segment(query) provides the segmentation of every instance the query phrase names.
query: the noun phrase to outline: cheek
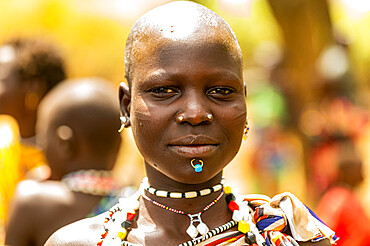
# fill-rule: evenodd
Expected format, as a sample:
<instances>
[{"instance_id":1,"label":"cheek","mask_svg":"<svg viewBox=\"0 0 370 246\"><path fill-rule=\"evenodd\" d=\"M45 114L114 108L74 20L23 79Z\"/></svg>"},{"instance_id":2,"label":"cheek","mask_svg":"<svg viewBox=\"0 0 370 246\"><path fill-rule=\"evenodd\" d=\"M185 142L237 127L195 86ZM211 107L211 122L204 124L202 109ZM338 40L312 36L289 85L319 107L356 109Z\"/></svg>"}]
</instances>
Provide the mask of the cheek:
<instances>
[{"instance_id":1,"label":"cheek","mask_svg":"<svg viewBox=\"0 0 370 246\"><path fill-rule=\"evenodd\" d=\"M230 107L228 109L222 113L222 122L226 131L233 132L234 134L232 135L234 135L243 131L245 126L247 113L246 112L246 108L245 104L237 104Z\"/></svg>"},{"instance_id":2,"label":"cheek","mask_svg":"<svg viewBox=\"0 0 370 246\"><path fill-rule=\"evenodd\" d=\"M246 121L246 107L242 105L236 105L229 108L226 112L224 111L222 120L221 121L222 127L224 134L227 138L226 144L223 153L228 153L227 158L226 156L227 161L231 161L239 150L242 141L244 129Z\"/></svg>"},{"instance_id":3,"label":"cheek","mask_svg":"<svg viewBox=\"0 0 370 246\"><path fill-rule=\"evenodd\" d=\"M140 151L141 150L145 150L141 153L145 156L144 151L152 149L154 145L156 149L161 148L161 142L162 138L165 133L172 118L168 110L162 108L164 107L156 107L152 105L145 103L145 101L138 97L132 105L131 110L131 122L134 138Z\"/></svg>"}]
</instances>

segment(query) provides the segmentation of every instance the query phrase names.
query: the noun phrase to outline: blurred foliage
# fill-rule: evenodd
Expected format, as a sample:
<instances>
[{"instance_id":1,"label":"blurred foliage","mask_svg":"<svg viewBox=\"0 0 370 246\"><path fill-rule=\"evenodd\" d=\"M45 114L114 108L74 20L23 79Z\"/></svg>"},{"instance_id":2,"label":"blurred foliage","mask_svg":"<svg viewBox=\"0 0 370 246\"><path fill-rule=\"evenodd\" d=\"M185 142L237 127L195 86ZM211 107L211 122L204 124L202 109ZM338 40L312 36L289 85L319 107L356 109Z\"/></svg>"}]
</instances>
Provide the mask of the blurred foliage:
<instances>
[{"instance_id":1,"label":"blurred foliage","mask_svg":"<svg viewBox=\"0 0 370 246\"><path fill-rule=\"evenodd\" d=\"M370 47L369 43L370 37L370 12L369 10L365 12L361 13L345 9L343 4L332 2L331 7L331 16L333 21L333 25L336 32L345 39L345 42L347 42L350 48L350 53L352 57L353 66L352 68L356 77L360 83L364 86L370 86Z\"/></svg>"},{"instance_id":2,"label":"blurred foliage","mask_svg":"<svg viewBox=\"0 0 370 246\"><path fill-rule=\"evenodd\" d=\"M79 11L75 8L73 0L35 0L31 1L17 0L10 1L0 1L0 42L13 37L24 36L32 36L41 37L56 43L61 49L66 59L69 77L100 76L115 82L123 80L123 49L126 35L127 35L130 27L123 27L118 23L110 19L96 15Z\"/></svg>"},{"instance_id":3,"label":"blurred foliage","mask_svg":"<svg viewBox=\"0 0 370 246\"><path fill-rule=\"evenodd\" d=\"M246 15L237 15L233 14L233 12L221 9L219 4L216 8L213 8L213 10L225 18L229 23L234 30L239 40L243 53L244 57L247 58L252 55L253 51L260 42L264 40L273 40L279 43L281 39L279 29L269 9L267 1L253 1ZM249 65L249 59L245 59L245 65Z\"/></svg>"}]
</instances>

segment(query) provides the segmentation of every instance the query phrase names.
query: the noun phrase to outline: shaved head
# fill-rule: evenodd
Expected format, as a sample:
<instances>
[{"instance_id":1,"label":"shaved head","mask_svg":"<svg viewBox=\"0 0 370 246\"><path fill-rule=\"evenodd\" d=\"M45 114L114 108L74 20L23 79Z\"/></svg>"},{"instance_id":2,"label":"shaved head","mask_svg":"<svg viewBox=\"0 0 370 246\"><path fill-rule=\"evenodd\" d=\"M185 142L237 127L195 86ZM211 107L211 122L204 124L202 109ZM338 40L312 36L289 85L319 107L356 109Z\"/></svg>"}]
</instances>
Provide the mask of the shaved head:
<instances>
[{"instance_id":1,"label":"shaved head","mask_svg":"<svg viewBox=\"0 0 370 246\"><path fill-rule=\"evenodd\" d=\"M57 147L52 143L61 140L75 140L74 151L84 158L91 158L103 160L106 158L112 159L112 155L116 156L121 139L118 130L120 128L119 111L119 105L115 88L108 82L102 79L94 78L72 80L63 82L50 92L41 103L39 111L39 119L37 125L37 132L45 137L47 147L51 153L55 152ZM46 153L49 162L53 162L53 155ZM107 163L104 160L99 163ZM108 167L99 167L103 169Z\"/></svg>"},{"instance_id":2,"label":"shaved head","mask_svg":"<svg viewBox=\"0 0 370 246\"><path fill-rule=\"evenodd\" d=\"M131 85L134 67L143 60L147 54L151 54L167 46L178 44L197 46L205 45L222 46L228 50L238 64L242 67L242 57L241 50L236 37L233 31L227 22L217 14L204 6L192 2L184 1L176 1L156 8L150 11L137 20L131 30L126 43L125 56L125 71L128 84Z\"/></svg>"}]
</instances>

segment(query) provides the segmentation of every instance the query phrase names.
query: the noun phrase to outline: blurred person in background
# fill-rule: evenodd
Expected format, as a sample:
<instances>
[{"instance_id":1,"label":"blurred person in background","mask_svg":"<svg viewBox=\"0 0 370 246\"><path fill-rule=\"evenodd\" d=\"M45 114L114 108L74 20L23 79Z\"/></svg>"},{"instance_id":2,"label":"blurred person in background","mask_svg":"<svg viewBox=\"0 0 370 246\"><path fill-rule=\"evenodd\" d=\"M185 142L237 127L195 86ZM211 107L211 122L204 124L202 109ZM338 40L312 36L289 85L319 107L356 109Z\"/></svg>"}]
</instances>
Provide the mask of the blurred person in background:
<instances>
[{"instance_id":1,"label":"blurred person in background","mask_svg":"<svg viewBox=\"0 0 370 246\"><path fill-rule=\"evenodd\" d=\"M317 210L320 217L332 228L336 231L337 235L340 239L337 244L339 246L366 246L370 245L370 220L359 198L356 194L356 190L363 181L364 180L363 171L363 163L354 149L353 143L349 140L336 141L335 152L334 156L336 156L338 165L337 168L336 182L325 192L320 201Z\"/></svg>"},{"instance_id":2,"label":"blurred person in background","mask_svg":"<svg viewBox=\"0 0 370 246\"><path fill-rule=\"evenodd\" d=\"M3 43L0 47L0 157L0 244L3 240L3 230L6 219L9 201L12 197L16 184L28 175L33 178L42 179L48 176L48 169L44 168L45 159L36 142L35 133L35 129L37 110L39 103L49 90L61 81L66 78L64 63L59 51L52 45L39 39L23 38L18 38Z\"/></svg>"},{"instance_id":3,"label":"blurred person in background","mask_svg":"<svg viewBox=\"0 0 370 246\"><path fill-rule=\"evenodd\" d=\"M37 139L43 142L44 151L51 173L49 180L43 181L28 180L20 182L16 189L15 198L10 210L9 221L7 226L5 244L10 245L23 246L30 245L43 245L48 237L57 229L69 223L86 217L90 214L94 215L106 210L117 202L116 197L118 190L118 186L113 179L112 172L121 143L119 113L119 106L115 90L111 84L105 80L94 78L67 81L60 84L49 93L40 105L37 123Z\"/></svg>"}]
</instances>

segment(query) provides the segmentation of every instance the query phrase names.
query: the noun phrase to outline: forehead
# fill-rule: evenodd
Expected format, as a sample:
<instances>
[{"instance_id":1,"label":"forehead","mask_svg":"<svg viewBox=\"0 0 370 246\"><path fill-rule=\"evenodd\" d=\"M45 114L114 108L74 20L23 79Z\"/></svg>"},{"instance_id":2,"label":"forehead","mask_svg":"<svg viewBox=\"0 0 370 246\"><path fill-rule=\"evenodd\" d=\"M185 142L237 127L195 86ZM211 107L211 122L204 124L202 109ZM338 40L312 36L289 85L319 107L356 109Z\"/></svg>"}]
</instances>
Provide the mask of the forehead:
<instances>
[{"instance_id":1,"label":"forehead","mask_svg":"<svg viewBox=\"0 0 370 246\"><path fill-rule=\"evenodd\" d=\"M132 82L143 79L143 75L151 72L151 70L155 70L162 69L161 74L168 73L185 73L189 75L194 75L205 71L209 73L233 73L242 80L242 63L235 51L226 44L219 42L209 42L205 40L198 40L194 42L167 41L161 44L157 43L157 45L142 45L140 48L140 57L136 57L135 61L132 65Z\"/></svg>"}]
</instances>

